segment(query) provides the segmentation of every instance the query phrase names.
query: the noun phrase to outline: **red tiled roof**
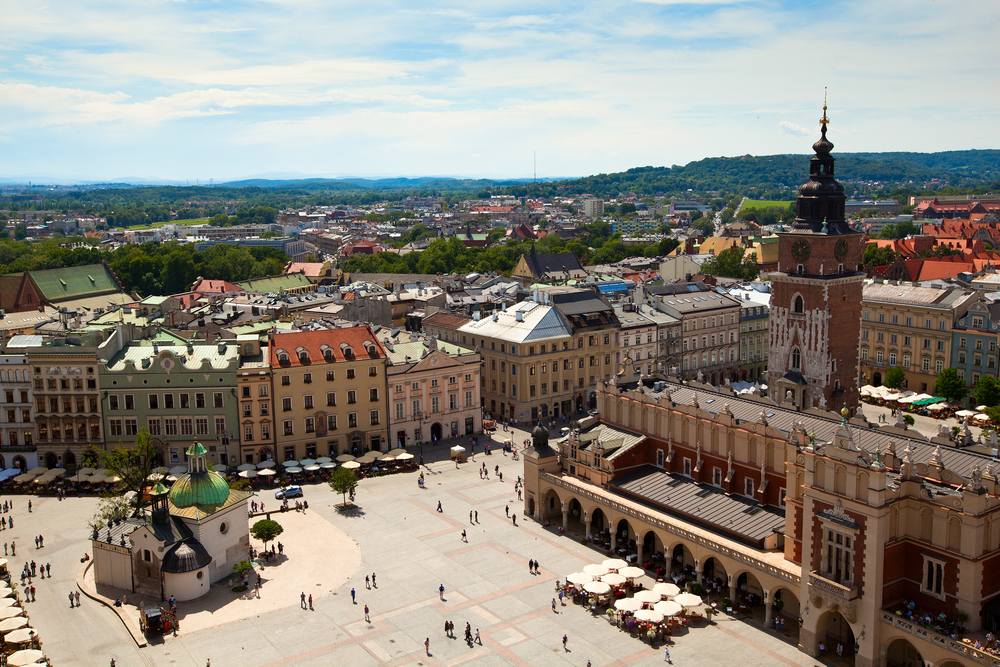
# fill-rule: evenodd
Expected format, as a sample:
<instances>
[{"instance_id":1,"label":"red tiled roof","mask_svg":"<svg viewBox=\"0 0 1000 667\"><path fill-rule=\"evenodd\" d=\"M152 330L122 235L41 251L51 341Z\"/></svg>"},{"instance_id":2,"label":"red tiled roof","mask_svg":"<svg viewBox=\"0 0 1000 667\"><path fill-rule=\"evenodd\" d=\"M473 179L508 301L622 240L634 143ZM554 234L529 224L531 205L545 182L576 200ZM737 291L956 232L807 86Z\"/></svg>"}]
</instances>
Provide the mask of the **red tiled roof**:
<instances>
[{"instance_id":1,"label":"red tiled roof","mask_svg":"<svg viewBox=\"0 0 1000 667\"><path fill-rule=\"evenodd\" d=\"M323 275L326 265L321 262L291 262L285 269L285 274L302 273L309 277L319 277Z\"/></svg>"},{"instance_id":2,"label":"red tiled roof","mask_svg":"<svg viewBox=\"0 0 1000 667\"><path fill-rule=\"evenodd\" d=\"M272 335L270 339L270 363L272 367L290 367L358 360L385 358L385 351L368 326L356 326L317 331L284 333ZM306 351L309 360L303 364L300 358L300 351ZM332 362L327 362L324 355L327 348L332 354ZM353 359L345 358L345 352L348 348L353 351ZM287 362L281 363L279 355L282 350L287 356ZM370 354L368 349L374 346L374 354Z\"/></svg>"},{"instance_id":3,"label":"red tiled roof","mask_svg":"<svg viewBox=\"0 0 1000 667\"><path fill-rule=\"evenodd\" d=\"M192 288L191 292L199 292L203 294L240 293L244 291L240 286L234 283L218 279L201 279Z\"/></svg>"},{"instance_id":4,"label":"red tiled roof","mask_svg":"<svg viewBox=\"0 0 1000 667\"><path fill-rule=\"evenodd\" d=\"M467 317L443 311L438 311L423 319L423 326L430 325L448 329L457 329L471 320Z\"/></svg>"}]
</instances>

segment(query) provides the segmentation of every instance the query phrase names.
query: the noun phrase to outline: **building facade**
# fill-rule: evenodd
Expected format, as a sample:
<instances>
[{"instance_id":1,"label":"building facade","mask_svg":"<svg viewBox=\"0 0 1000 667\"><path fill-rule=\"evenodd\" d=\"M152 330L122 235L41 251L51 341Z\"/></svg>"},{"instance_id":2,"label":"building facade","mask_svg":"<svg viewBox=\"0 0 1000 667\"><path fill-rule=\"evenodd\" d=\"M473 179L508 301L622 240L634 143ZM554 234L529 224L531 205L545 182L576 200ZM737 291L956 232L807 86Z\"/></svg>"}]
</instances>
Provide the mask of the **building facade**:
<instances>
[{"instance_id":1,"label":"building facade","mask_svg":"<svg viewBox=\"0 0 1000 667\"><path fill-rule=\"evenodd\" d=\"M839 409L845 405L852 410L858 405L858 335L861 312L863 234L852 229L846 221L844 189L834 176L833 144L826 138L827 120L825 106L820 139L812 146L815 153L810 160L809 180L800 187L796 207L797 214L791 229L778 235L778 270L771 274L772 293L769 317L768 385L771 398L803 408L812 407Z\"/></svg>"},{"instance_id":2,"label":"building facade","mask_svg":"<svg viewBox=\"0 0 1000 667\"><path fill-rule=\"evenodd\" d=\"M751 289L733 289L728 293L740 302L740 379L755 382L766 381L766 374L769 345L769 323L770 293Z\"/></svg>"},{"instance_id":3,"label":"building facade","mask_svg":"<svg viewBox=\"0 0 1000 667\"><path fill-rule=\"evenodd\" d=\"M700 379L714 385L722 384L728 379L739 379L739 366L740 302L733 298L713 291L704 290L689 293L654 296L653 307L680 321L681 351L679 365L675 365L673 375L689 379Z\"/></svg>"},{"instance_id":4,"label":"building facade","mask_svg":"<svg viewBox=\"0 0 1000 667\"><path fill-rule=\"evenodd\" d=\"M236 345L222 341L212 344L197 342L178 343L174 338L127 342L123 345L102 345L100 370L101 402L105 439L109 448L132 446L139 429L146 428L166 467L184 464L186 450L195 440L206 446L209 463L234 464L238 459L236 373L239 363L239 351Z\"/></svg>"},{"instance_id":5,"label":"building facade","mask_svg":"<svg viewBox=\"0 0 1000 667\"><path fill-rule=\"evenodd\" d=\"M31 367L26 354L0 354L0 468L17 467L23 470L37 465L34 442L35 434L33 383Z\"/></svg>"},{"instance_id":6,"label":"building facade","mask_svg":"<svg viewBox=\"0 0 1000 667\"><path fill-rule=\"evenodd\" d=\"M904 374L903 388L923 393L933 392L937 375L945 368L952 367L953 327L976 300L975 291L957 287L951 288L917 286L908 283L874 282L864 286L861 325L860 358L862 383L882 385L888 370L894 367L901 368ZM971 341L971 333L965 336Z\"/></svg>"},{"instance_id":7,"label":"building facade","mask_svg":"<svg viewBox=\"0 0 1000 667\"><path fill-rule=\"evenodd\" d=\"M1000 303L988 301L981 297L971 303L967 312L957 318L952 332L951 361L950 367L954 367L965 381L971 386L975 386L982 376L998 377L998 339L1000 339Z\"/></svg>"},{"instance_id":8,"label":"building facade","mask_svg":"<svg viewBox=\"0 0 1000 667\"><path fill-rule=\"evenodd\" d=\"M272 396L272 376L267 345L261 345L261 336L254 334L244 334L237 337L237 343L239 350L239 364L236 374L236 391L239 404L239 428L240 460L244 463L257 463L268 460L275 460L275 420Z\"/></svg>"},{"instance_id":9,"label":"building facade","mask_svg":"<svg viewBox=\"0 0 1000 667\"><path fill-rule=\"evenodd\" d=\"M275 437L278 460L313 458L320 455L335 457L342 453L358 454L369 450L384 451L388 449L386 353L368 326L355 326L317 331L285 333L270 336L268 344L273 386L272 391L277 429Z\"/></svg>"}]
</instances>

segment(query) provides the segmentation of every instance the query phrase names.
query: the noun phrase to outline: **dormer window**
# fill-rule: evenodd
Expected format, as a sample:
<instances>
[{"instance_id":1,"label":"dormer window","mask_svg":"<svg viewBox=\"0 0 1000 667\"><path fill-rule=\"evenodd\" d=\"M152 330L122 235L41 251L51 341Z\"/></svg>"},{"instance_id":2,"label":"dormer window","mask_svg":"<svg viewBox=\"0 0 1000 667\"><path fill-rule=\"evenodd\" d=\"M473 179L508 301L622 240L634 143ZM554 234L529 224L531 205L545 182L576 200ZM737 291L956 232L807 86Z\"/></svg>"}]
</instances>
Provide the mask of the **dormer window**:
<instances>
[{"instance_id":1,"label":"dormer window","mask_svg":"<svg viewBox=\"0 0 1000 667\"><path fill-rule=\"evenodd\" d=\"M342 353L345 359L349 359L349 360L354 358L354 354L353 350L350 346L343 342L340 347L341 347Z\"/></svg>"},{"instance_id":2,"label":"dormer window","mask_svg":"<svg viewBox=\"0 0 1000 667\"><path fill-rule=\"evenodd\" d=\"M333 352L331 348L326 345L321 346L321 351L325 361L329 362L333 362Z\"/></svg>"},{"instance_id":3,"label":"dormer window","mask_svg":"<svg viewBox=\"0 0 1000 667\"><path fill-rule=\"evenodd\" d=\"M283 349L278 349L277 352L277 357L280 365L287 365L291 362L288 353Z\"/></svg>"}]
</instances>

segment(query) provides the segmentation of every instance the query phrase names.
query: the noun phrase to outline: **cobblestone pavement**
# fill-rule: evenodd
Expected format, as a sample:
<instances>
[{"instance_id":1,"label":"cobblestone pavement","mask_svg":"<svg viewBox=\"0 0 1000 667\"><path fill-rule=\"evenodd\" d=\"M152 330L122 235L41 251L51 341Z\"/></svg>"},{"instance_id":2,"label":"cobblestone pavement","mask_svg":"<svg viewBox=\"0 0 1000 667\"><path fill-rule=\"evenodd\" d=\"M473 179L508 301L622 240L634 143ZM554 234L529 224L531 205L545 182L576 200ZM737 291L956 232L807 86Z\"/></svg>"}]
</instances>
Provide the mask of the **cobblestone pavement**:
<instances>
[{"instance_id":1,"label":"cobblestone pavement","mask_svg":"<svg viewBox=\"0 0 1000 667\"><path fill-rule=\"evenodd\" d=\"M477 452L475 460L458 468L443 459L428 464L426 489L418 489L415 473L362 480L358 488L356 513L338 512L340 497L324 486L306 486L310 508L323 522L290 521L282 540L290 557L281 567L303 567L315 603L313 612L299 608L299 588L283 590L278 582L264 587L260 613L230 621L222 611L217 625L185 632L138 650L119 620L109 610L89 601L71 611L66 596L80 570L79 557L88 549L85 522L97 501L90 499L37 499L33 515L25 514L26 497L15 497L19 554L30 554L33 520L46 535L45 557L52 560L54 579L39 585L39 602L28 606L47 653L56 665L107 665L113 655L119 667L134 665L203 666L210 657L212 666L360 665L587 665L664 665L663 654L573 604L550 611L555 580L605 556L521 517L523 508L512 491L522 464L498 453L488 456ZM714 626L693 628L677 639L671 653L675 665L720 665L738 660L741 667L812 664L796 647L750 623L717 615ZM337 541L340 530L357 543L361 563L338 545L318 561L299 552L300 547L323 549L324 540ZM482 645L467 646L461 639L466 621L481 632ZM444 638L444 620L454 621L458 639ZM530 575L526 566L530 557L541 562L542 575ZM482 481L476 471L485 460L491 479ZM365 588L365 574L376 573L377 588ZM505 504L519 517L516 528L505 516ZM324 523L339 529L317 537ZM469 511L478 512L480 523L469 523ZM431 657L424 655L423 639L429 638ZM274 595L287 600L284 607L275 608ZM356 588L358 605L351 604L350 587ZM438 585L446 586L445 601L439 600ZM497 464L504 473L503 483L493 473ZM363 605L370 606L370 623L364 620ZM425 459L442 458L425 447ZM568 651L562 650L562 634L568 635ZM517 431L515 443L528 436ZM11 565L20 570L20 555ZM440 499L444 512L435 511Z\"/></svg>"}]
</instances>

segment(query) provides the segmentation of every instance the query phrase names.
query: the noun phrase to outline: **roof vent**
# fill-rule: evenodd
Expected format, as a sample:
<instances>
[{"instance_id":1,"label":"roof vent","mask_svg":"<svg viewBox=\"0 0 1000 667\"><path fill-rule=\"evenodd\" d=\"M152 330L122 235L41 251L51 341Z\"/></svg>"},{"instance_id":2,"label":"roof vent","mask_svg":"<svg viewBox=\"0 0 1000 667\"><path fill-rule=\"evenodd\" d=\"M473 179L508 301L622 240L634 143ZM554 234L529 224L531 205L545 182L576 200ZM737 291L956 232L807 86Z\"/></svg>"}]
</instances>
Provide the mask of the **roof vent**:
<instances>
[{"instance_id":1,"label":"roof vent","mask_svg":"<svg viewBox=\"0 0 1000 667\"><path fill-rule=\"evenodd\" d=\"M518 310L516 311L515 312L515 320L518 322L523 322L524 320L524 315L523 311L519 310Z\"/></svg>"}]
</instances>

